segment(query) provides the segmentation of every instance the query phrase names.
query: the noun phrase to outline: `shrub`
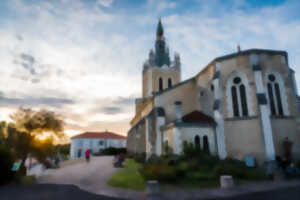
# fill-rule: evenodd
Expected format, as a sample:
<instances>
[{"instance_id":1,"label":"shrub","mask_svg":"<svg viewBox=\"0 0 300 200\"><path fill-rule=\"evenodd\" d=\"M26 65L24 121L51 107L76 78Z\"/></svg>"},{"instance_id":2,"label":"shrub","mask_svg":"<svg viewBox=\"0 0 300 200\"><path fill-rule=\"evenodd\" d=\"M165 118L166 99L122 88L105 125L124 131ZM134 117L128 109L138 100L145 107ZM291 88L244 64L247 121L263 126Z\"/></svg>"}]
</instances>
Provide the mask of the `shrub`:
<instances>
[{"instance_id":1,"label":"shrub","mask_svg":"<svg viewBox=\"0 0 300 200\"><path fill-rule=\"evenodd\" d=\"M121 153L126 153L127 151L127 149L126 148L122 148L108 147L110 148L106 148L102 150L100 154L105 155L117 155Z\"/></svg>"},{"instance_id":2,"label":"shrub","mask_svg":"<svg viewBox=\"0 0 300 200\"><path fill-rule=\"evenodd\" d=\"M186 178L190 180L203 181L215 180L217 178L214 175L214 174L206 172L194 171L190 171L192 172L187 172L186 174Z\"/></svg>"},{"instance_id":3,"label":"shrub","mask_svg":"<svg viewBox=\"0 0 300 200\"><path fill-rule=\"evenodd\" d=\"M145 163L146 161L146 153L139 153L141 154L137 154L134 156L134 160L139 163Z\"/></svg>"},{"instance_id":4,"label":"shrub","mask_svg":"<svg viewBox=\"0 0 300 200\"><path fill-rule=\"evenodd\" d=\"M177 176L184 176L187 172L197 170L198 166L197 167L197 162L196 160L193 160L189 161L180 161L176 166L176 170Z\"/></svg>"},{"instance_id":5,"label":"shrub","mask_svg":"<svg viewBox=\"0 0 300 200\"><path fill-rule=\"evenodd\" d=\"M14 176L14 172L11 171L14 161L14 156L11 151L7 148L3 146L0 146L0 172L1 170L0 177L0 185L8 183L13 180Z\"/></svg>"},{"instance_id":6,"label":"shrub","mask_svg":"<svg viewBox=\"0 0 300 200\"><path fill-rule=\"evenodd\" d=\"M232 175L234 178L246 180L263 180L268 178L268 177L265 172L259 169L251 168L246 167L246 166L242 161L231 159L227 159L223 161L219 165L214 168L214 173L216 177L218 177L222 175Z\"/></svg>"},{"instance_id":7,"label":"shrub","mask_svg":"<svg viewBox=\"0 0 300 200\"><path fill-rule=\"evenodd\" d=\"M145 164L143 168L140 170L142 175L144 176L146 180L158 180L164 182L175 181L177 176L175 167L160 163L155 163L157 164Z\"/></svg>"},{"instance_id":8,"label":"shrub","mask_svg":"<svg viewBox=\"0 0 300 200\"><path fill-rule=\"evenodd\" d=\"M219 165L214 168L214 173L216 177L218 177L222 175L230 175L234 177L235 178L243 178L244 170L234 165L230 164L222 164L224 165Z\"/></svg>"}]
</instances>

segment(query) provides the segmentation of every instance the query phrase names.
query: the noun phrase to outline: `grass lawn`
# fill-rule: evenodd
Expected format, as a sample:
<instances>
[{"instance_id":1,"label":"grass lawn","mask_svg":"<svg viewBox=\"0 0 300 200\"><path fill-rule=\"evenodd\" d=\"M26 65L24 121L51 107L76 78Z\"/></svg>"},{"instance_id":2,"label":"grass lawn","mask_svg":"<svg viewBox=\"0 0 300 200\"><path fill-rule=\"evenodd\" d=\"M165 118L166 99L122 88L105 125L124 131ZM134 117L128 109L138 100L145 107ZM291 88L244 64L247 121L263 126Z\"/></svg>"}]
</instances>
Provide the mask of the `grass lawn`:
<instances>
[{"instance_id":1,"label":"grass lawn","mask_svg":"<svg viewBox=\"0 0 300 200\"><path fill-rule=\"evenodd\" d=\"M139 170L141 166L141 164L137 163L133 160L129 159L131 160L127 160L124 164L124 168L123 168L111 177L107 182L107 184L114 187L118 187L130 189L139 190L144 190L145 186L145 181L141 174L140 174Z\"/></svg>"}]
</instances>

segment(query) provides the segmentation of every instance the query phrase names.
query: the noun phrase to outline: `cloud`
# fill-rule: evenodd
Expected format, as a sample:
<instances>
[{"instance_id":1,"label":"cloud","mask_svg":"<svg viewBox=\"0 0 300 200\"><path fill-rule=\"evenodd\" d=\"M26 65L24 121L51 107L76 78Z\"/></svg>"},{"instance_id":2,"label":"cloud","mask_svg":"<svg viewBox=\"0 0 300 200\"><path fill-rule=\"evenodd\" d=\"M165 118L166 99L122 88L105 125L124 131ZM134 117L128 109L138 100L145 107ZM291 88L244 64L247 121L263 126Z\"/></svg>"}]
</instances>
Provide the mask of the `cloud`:
<instances>
[{"instance_id":1,"label":"cloud","mask_svg":"<svg viewBox=\"0 0 300 200\"><path fill-rule=\"evenodd\" d=\"M35 68L34 70L35 58L31 55L23 53L21 53L20 58L21 58L21 62L20 63L24 68L30 72L30 74L35 75L36 73Z\"/></svg>"},{"instance_id":2,"label":"cloud","mask_svg":"<svg viewBox=\"0 0 300 200\"><path fill-rule=\"evenodd\" d=\"M2 91L0 94L0 106L3 107L11 107L30 106L37 106L46 105L50 107L54 107L59 108L67 104L73 104L75 103L73 100L64 98L48 97L30 97L16 98L6 97Z\"/></svg>"},{"instance_id":3,"label":"cloud","mask_svg":"<svg viewBox=\"0 0 300 200\"><path fill-rule=\"evenodd\" d=\"M123 105L133 105L135 101L136 98L132 97L120 97L116 98L114 101L113 99L113 103Z\"/></svg>"},{"instance_id":4,"label":"cloud","mask_svg":"<svg viewBox=\"0 0 300 200\"><path fill-rule=\"evenodd\" d=\"M98 111L101 112L102 112L106 114L113 114L111 115L116 114L117 114L122 112L122 108L120 107L104 107L100 110Z\"/></svg>"},{"instance_id":5,"label":"cloud","mask_svg":"<svg viewBox=\"0 0 300 200\"><path fill-rule=\"evenodd\" d=\"M102 6L107 7L109 7L113 4L114 0L97 0L97 3Z\"/></svg>"}]
</instances>

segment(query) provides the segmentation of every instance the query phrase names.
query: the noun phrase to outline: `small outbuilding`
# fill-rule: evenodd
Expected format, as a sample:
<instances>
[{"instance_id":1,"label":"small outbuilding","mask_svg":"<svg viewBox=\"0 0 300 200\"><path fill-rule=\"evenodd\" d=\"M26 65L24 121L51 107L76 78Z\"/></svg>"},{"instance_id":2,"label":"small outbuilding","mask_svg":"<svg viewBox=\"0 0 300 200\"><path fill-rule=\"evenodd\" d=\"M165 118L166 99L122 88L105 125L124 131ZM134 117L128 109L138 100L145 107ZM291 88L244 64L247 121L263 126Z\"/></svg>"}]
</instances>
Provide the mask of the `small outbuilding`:
<instances>
[{"instance_id":1,"label":"small outbuilding","mask_svg":"<svg viewBox=\"0 0 300 200\"><path fill-rule=\"evenodd\" d=\"M90 149L92 153L96 153L100 152L104 149L109 147L122 148L126 147L126 137L118 134L106 131L104 132L86 132L75 136L71 138L71 142L70 155L71 158L77 158L84 157L84 152L88 149Z\"/></svg>"}]
</instances>

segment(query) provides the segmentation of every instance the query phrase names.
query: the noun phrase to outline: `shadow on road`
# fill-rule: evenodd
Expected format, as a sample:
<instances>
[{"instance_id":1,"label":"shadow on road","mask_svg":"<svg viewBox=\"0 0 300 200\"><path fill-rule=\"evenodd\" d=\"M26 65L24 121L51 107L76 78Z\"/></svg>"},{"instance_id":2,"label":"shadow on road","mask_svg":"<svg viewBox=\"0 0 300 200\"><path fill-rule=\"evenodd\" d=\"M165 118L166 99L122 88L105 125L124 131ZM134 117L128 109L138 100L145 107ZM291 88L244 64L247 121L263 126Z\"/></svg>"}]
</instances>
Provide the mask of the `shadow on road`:
<instances>
[{"instance_id":1,"label":"shadow on road","mask_svg":"<svg viewBox=\"0 0 300 200\"><path fill-rule=\"evenodd\" d=\"M0 199L3 200L66 200L70 199L75 200L124 200L120 198L107 197L102 195L98 195L87 192L80 189L76 186L72 185L47 184L46 184L31 184L33 185L17 186L5 186L0 188Z\"/></svg>"}]
</instances>

